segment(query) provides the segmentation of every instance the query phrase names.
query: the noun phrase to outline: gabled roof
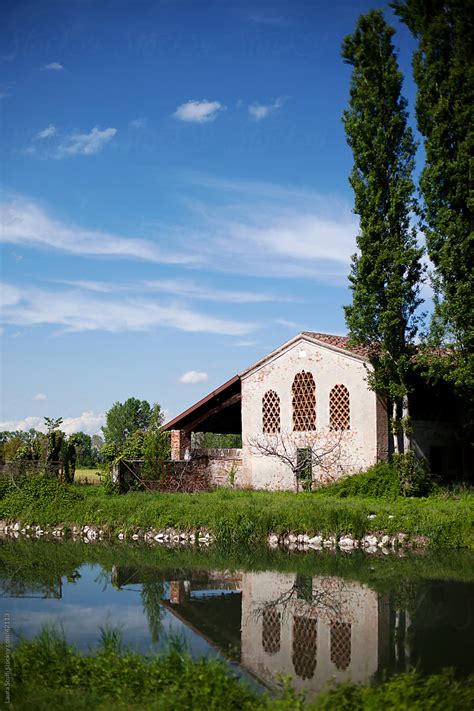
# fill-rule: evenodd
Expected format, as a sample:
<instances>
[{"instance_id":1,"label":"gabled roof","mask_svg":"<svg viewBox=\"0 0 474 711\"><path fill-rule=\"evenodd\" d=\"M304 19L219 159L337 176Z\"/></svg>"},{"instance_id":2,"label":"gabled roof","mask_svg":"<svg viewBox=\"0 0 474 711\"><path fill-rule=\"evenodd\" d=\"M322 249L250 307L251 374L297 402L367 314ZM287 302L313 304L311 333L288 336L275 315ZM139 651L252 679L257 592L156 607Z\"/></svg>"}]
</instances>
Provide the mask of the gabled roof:
<instances>
[{"instance_id":1,"label":"gabled roof","mask_svg":"<svg viewBox=\"0 0 474 711\"><path fill-rule=\"evenodd\" d=\"M301 332L275 350L249 367L241 373L236 375L183 412L164 425L164 430L179 429L191 430L194 425L206 423L202 431L224 432L231 432L226 427L232 426L235 431L239 419L238 408L240 408L241 384L241 379L271 360L299 341L304 340L340 352L345 355L364 361L368 361L368 347L349 347L349 337L315 332Z\"/></svg>"},{"instance_id":2,"label":"gabled roof","mask_svg":"<svg viewBox=\"0 0 474 711\"><path fill-rule=\"evenodd\" d=\"M368 360L369 354L369 348L366 346L349 346L349 336L344 336L334 335L315 332L302 332L303 335L309 336L315 340L331 345Z\"/></svg>"},{"instance_id":3,"label":"gabled roof","mask_svg":"<svg viewBox=\"0 0 474 711\"><path fill-rule=\"evenodd\" d=\"M302 332L297 335L266 356L249 367L239 375L242 379L278 356L299 341L304 340L324 347L328 347L332 350L338 351L347 356L353 357L359 360L368 361L368 349L364 347L359 347L349 348L348 343L350 339L346 336L342 336L312 332Z\"/></svg>"}]
</instances>

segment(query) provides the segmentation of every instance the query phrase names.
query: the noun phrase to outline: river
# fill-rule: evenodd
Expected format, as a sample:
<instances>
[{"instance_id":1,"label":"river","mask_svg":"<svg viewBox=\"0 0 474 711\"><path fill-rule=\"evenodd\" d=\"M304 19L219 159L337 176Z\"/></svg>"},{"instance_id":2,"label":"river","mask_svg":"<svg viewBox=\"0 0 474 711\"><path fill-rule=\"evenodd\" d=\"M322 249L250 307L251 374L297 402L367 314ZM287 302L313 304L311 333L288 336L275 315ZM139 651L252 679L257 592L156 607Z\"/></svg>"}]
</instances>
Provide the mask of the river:
<instances>
[{"instance_id":1,"label":"river","mask_svg":"<svg viewBox=\"0 0 474 711\"><path fill-rule=\"evenodd\" d=\"M326 552L294 554L263 551L219 552L123 546L39 541L5 541L0 544L0 608L11 627L11 636L35 637L45 624L62 628L67 640L87 652L99 639L101 627L120 627L124 644L145 653L162 649L173 639L180 639L194 656L218 656L226 660L237 673L258 687L277 689L279 675L291 675L295 688L306 691L309 699L329 682L372 683L413 667L428 675L451 666L459 677L471 673L474 654L474 554L453 551L416 555L372 557L357 550L350 554Z\"/></svg>"}]
</instances>

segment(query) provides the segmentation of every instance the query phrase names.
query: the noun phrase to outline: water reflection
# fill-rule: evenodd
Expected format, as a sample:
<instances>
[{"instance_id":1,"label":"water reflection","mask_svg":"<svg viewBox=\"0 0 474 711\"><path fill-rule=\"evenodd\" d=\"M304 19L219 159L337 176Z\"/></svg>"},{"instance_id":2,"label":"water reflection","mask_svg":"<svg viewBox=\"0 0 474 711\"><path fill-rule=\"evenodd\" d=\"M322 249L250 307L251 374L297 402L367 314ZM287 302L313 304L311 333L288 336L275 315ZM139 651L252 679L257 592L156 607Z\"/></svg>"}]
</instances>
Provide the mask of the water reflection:
<instances>
[{"instance_id":1,"label":"water reflection","mask_svg":"<svg viewBox=\"0 0 474 711\"><path fill-rule=\"evenodd\" d=\"M98 628L106 623L121 626L125 643L146 652L164 647L170 635L183 637L194 656L217 655L227 658L235 667L271 688L276 686L279 675L291 675L295 687L313 696L330 680L366 683L416 665L423 672L437 671L452 665L459 674L469 673L474 651L473 584L439 580L408 578L375 589L369 585L336 575L304 575L277 571L254 572L205 569L199 570L171 569L125 564L67 566L56 575L47 569L22 571L21 563L15 570L3 567L0 553L0 611L10 613L13 628L30 637L35 636L46 621L63 623L68 640L85 650L96 641Z\"/></svg>"},{"instance_id":2,"label":"water reflection","mask_svg":"<svg viewBox=\"0 0 474 711\"><path fill-rule=\"evenodd\" d=\"M331 678L341 682L350 679L356 682L368 682L387 660L387 644L390 636L389 605L385 598L366 586L336 577L304 577L296 575L268 572L264 573L248 573L243 576L242 617L242 663L271 686L278 674L292 673L297 690L317 691Z\"/></svg>"}]
</instances>

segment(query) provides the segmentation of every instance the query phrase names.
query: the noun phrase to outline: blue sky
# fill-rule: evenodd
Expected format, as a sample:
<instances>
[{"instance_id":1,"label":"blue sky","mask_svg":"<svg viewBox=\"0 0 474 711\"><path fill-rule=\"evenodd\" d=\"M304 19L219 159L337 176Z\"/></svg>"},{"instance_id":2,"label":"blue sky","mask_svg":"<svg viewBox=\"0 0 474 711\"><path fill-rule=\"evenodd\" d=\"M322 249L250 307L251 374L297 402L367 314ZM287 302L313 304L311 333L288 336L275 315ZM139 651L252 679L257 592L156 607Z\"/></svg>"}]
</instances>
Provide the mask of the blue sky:
<instances>
[{"instance_id":1,"label":"blue sky","mask_svg":"<svg viewBox=\"0 0 474 711\"><path fill-rule=\"evenodd\" d=\"M353 29L358 16L383 2L230 2L65 0L24 2L6 0L0 12L0 71L3 305L1 430L38 425L43 415L64 417L68 429L96 432L112 402L133 396L160 403L171 417L302 329L345 333L342 305L348 302L347 277L357 229L348 177L352 162L340 118L347 103L350 71L340 58L341 40ZM406 80L404 93L413 107L414 89L410 74L412 39L387 8L387 18L397 26L396 42Z\"/></svg>"}]
</instances>

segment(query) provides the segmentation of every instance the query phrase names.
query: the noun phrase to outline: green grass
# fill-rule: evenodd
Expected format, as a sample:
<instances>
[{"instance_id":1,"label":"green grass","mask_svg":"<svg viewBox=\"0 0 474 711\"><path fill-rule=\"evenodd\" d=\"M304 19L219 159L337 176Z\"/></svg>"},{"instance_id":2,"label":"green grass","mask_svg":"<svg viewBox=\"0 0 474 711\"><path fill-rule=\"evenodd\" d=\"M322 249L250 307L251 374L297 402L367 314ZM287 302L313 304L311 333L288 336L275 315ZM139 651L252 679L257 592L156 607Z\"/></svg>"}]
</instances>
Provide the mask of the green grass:
<instances>
[{"instance_id":1,"label":"green grass","mask_svg":"<svg viewBox=\"0 0 474 711\"><path fill-rule=\"evenodd\" d=\"M359 497L347 498L309 493L219 490L210 493L188 494L172 494L133 492L123 495L107 495L101 486L61 486L57 482L40 477L31 477L25 481L21 489L8 489L0 501L0 518L40 524L97 525L113 534L120 530L175 527L186 530L204 528L213 532L218 543L232 546L263 543L269 532L319 533L340 535L349 534L358 538L370 532L405 533L412 537L425 536L433 546L474 547L474 495L468 492L450 497L437 496L413 499L402 497L392 500Z\"/></svg>"},{"instance_id":2,"label":"green grass","mask_svg":"<svg viewBox=\"0 0 474 711\"><path fill-rule=\"evenodd\" d=\"M214 659L193 660L181 646L175 643L165 652L152 656L143 656L122 647L120 636L115 630L102 630L98 644L91 654L85 656L68 644L57 630L45 627L36 640L22 642L9 652L10 709L42 711L96 709L147 709L209 711L261 711L272 709L283 711L332 711L337 708L346 711L366 711L379 709L420 711L441 708L447 711L472 709L474 702L474 678L458 682L449 672L424 678L413 672L400 675L376 687L347 684L324 691L312 702L305 701L303 696L294 692L288 682L276 697L258 693L233 675L224 662ZM2 644L0 658L2 669L9 669L5 659L6 649ZM5 685L5 675L1 676L0 686ZM5 700L5 688L0 688L0 692Z\"/></svg>"}]
</instances>

